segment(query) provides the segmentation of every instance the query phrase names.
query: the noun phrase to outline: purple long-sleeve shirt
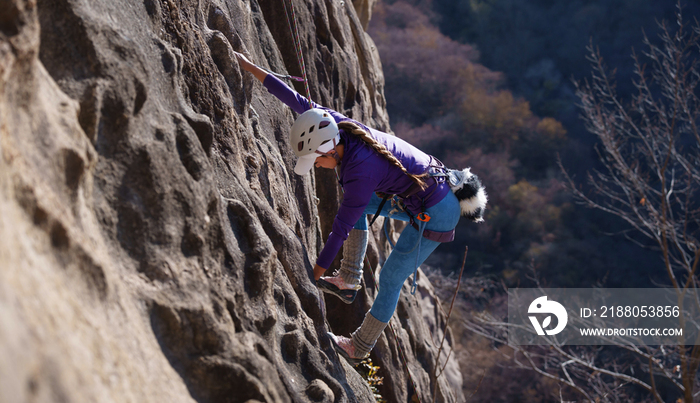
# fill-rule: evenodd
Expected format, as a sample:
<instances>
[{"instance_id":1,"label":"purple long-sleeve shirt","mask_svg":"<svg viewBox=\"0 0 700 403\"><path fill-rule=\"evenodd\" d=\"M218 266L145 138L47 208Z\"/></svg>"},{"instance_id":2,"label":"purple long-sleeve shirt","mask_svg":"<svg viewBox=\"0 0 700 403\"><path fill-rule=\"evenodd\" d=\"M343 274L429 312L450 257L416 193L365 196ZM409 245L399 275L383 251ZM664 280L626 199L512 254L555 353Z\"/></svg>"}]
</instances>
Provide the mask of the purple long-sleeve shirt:
<instances>
[{"instance_id":1,"label":"purple long-sleeve shirt","mask_svg":"<svg viewBox=\"0 0 700 403\"><path fill-rule=\"evenodd\" d=\"M400 194L407 191L414 182L398 168L376 152L358 137L340 130L340 135L345 145L339 173L340 183L344 190L344 197L333 223L332 231L316 263L327 270L355 224L362 216L374 192L380 192L388 194ZM368 132L375 139L386 146L389 151L401 162L408 172L415 174L424 174L436 162L434 158L399 138L377 130L372 129L331 109L312 103L272 75L267 75L263 84L270 92L296 112L300 114L312 108L320 108L328 111L336 122L352 121ZM407 207L414 215L420 213L423 207L431 207L441 201L450 190L446 183L439 183L404 200Z\"/></svg>"}]
</instances>

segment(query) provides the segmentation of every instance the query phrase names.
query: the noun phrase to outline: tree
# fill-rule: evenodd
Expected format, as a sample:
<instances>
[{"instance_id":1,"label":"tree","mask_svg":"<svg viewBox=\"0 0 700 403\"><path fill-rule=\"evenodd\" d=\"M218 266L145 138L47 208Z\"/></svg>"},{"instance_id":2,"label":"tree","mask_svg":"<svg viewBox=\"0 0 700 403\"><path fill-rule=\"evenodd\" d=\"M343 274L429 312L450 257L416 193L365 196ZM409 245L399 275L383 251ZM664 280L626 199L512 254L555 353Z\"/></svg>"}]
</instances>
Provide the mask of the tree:
<instances>
[{"instance_id":1,"label":"tree","mask_svg":"<svg viewBox=\"0 0 700 403\"><path fill-rule=\"evenodd\" d=\"M630 102L623 102L617 94L613 77L606 67L598 50L591 44L588 49L593 71L591 78L576 86L583 118L588 130L598 137L600 144L597 150L603 169L589 173L587 186L582 186L565 174L573 193L581 203L619 217L630 227L623 235L641 246L658 250L660 267L668 276L668 285L674 288L681 302L687 292L698 289L698 265L700 261L700 131L700 100L697 95L700 72L698 62L700 26L687 27L682 18L682 6L677 7L677 27L674 31L664 23L660 24L659 45L645 38L646 51L640 56L633 54L636 92ZM679 401L692 402L699 385L700 340L687 340L681 345L670 348L641 348L620 344L618 352L611 354L609 348L571 347L552 345L547 348L513 347L516 365L534 370L571 388L591 401L640 401L640 387L655 401L662 402L670 396ZM504 330L508 325L487 316L478 316L467 324L473 330L498 342L504 342ZM631 384L639 388L622 387ZM663 394L658 388L663 383Z\"/></svg>"}]
</instances>

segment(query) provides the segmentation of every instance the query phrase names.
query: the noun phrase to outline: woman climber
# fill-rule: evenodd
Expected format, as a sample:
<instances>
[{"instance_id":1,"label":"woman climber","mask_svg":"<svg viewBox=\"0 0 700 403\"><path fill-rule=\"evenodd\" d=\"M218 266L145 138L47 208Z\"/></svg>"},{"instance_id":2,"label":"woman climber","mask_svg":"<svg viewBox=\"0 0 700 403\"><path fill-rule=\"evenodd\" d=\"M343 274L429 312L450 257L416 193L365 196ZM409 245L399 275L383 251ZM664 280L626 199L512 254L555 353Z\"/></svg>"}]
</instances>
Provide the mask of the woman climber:
<instances>
[{"instance_id":1,"label":"woman climber","mask_svg":"<svg viewBox=\"0 0 700 403\"><path fill-rule=\"evenodd\" d=\"M369 354L395 311L403 283L409 278L441 242L450 241L454 238L454 229L460 217L460 203L443 176L439 175L442 165L438 160L396 137L370 128L339 113L309 101L271 74L252 63L243 54L235 53L241 68L253 74L270 92L300 115L292 127L290 144L298 158L294 171L301 176L308 173L314 165L319 168L338 169L339 181L344 191L344 197L333 223L332 231L315 264L314 276L321 291L335 295L346 303L351 303L359 290L368 238L367 214L379 214L389 217L392 206L376 194L397 195L405 207L405 211L391 214L391 218L411 222L402 232L393 250L382 267L376 299L360 327L349 338L328 333L337 352L355 365ZM344 251L340 269L335 276L322 277L343 244ZM480 218L484 208L476 213Z\"/></svg>"}]
</instances>

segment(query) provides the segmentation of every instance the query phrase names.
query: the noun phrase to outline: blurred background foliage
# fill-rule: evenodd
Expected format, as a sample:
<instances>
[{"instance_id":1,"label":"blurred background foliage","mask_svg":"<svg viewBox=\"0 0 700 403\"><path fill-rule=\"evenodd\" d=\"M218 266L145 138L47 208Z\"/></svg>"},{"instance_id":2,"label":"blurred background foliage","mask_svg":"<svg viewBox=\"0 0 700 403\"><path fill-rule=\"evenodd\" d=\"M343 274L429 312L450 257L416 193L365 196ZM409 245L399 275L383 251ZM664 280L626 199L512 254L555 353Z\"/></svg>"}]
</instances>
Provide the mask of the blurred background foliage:
<instances>
[{"instance_id":1,"label":"blurred background foliage","mask_svg":"<svg viewBox=\"0 0 700 403\"><path fill-rule=\"evenodd\" d=\"M485 184L490 200L485 223L460 222L455 241L439 247L424 268L442 299L449 300L455 288L455 272L459 270L465 243L469 248L466 279L452 315L457 357L462 369L465 396L474 402L512 401L527 402L559 402L563 399L579 400L581 396L534 372L516 368L511 349L464 330L462 323L476 312L486 310L498 317L506 316L507 304L500 286L533 286L533 275L546 287L644 287L667 286L669 282L660 253L650 245L645 249L625 238L631 228L612 215L576 204L564 181L558 159L577 183L584 184L586 172L601 168L596 149L597 137L586 130L573 85L591 76L592 68L586 48L589 43L598 48L606 65L615 72L618 98L628 103L634 96L632 49L639 54L648 49L643 43L645 34L652 43L658 43L659 23L663 20L675 31L676 1L612 0L381 0L375 7L368 31L379 49L386 81L385 93L393 131L455 169L470 166ZM683 0L684 20L691 22L700 14L700 1ZM618 349L604 349L599 357L630 359L630 355ZM648 394L626 387L634 401L650 401Z\"/></svg>"},{"instance_id":2,"label":"blurred background foliage","mask_svg":"<svg viewBox=\"0 0 700 403\"><path fill-rule=\"evenodd\" d=\"M441 246L426 263L444 270L458 270L464 245L469 245L468 271L503 281L510 286L531 286L532 267L545 287L644 287L667 282L658 255L626 240L624 233L628 227L606 214L578 206L563 185L558 155L567 171L582 183L586 172L598 167L594 136L586 131L579 116L573 83L590 76L591 67L585 56L588 43L598 47L608 66L616 69L620 99L632 97L633 49L642 50L644 34L654 41L660 20L675 21L676 1L608 0L582 0L564 1L542 0L383 0L375 6L368 31L378 46L385 74L387 104L394 132L454 168L470 166L486 186L490 201L485 224L460 223L455 242ZM687 2L683 11L686 16L700 15L699 2Z\"/></svg>"}]
</instances>

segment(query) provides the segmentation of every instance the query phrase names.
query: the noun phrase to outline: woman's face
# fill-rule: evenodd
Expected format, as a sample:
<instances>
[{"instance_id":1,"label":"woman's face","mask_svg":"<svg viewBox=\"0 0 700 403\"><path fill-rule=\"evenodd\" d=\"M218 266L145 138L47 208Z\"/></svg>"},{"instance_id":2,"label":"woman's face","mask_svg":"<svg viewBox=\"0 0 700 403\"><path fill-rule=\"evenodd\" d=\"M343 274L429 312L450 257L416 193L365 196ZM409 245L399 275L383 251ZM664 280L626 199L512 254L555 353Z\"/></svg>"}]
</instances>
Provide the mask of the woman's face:
<instances>
[{"instance_id":1,"label":"woman's face","mask_svg":"<svg viewBox=\"0 0 700 403\"><path fill-rule=\"evenodd\" d=\"M321 155L315 159L315 167L320 168L333 169L337 166L337 162L336 159L332 156L328 154L325 155Z\"/></svg>"}]
</instances>

